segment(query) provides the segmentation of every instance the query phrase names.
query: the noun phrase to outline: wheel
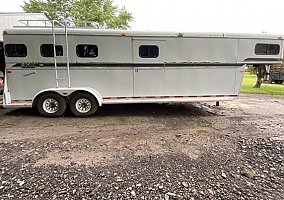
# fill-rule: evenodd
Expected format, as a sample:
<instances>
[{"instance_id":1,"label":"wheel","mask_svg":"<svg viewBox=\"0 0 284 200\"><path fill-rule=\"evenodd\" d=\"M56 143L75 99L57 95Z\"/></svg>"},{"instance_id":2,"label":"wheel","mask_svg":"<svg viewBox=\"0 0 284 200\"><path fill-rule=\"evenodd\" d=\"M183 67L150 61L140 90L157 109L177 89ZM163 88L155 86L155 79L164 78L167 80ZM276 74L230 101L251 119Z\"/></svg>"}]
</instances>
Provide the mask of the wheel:
<instances>
[{"instance_id":1,"label":"wheel","mask_svg":"<svg viewBox=\"0 0 284 200\"><path fill-rule=\"evenodd\" d=\"M275 83L278 84L282 84L284 82L281 80L275 80Z\"/></svg>"},{"instance_id":2,"label":"wheel","mask_svg":"<svg viewBox=\"0 0 284 200\"><path fill-rule=\"evenodd\" d=\"M62 116L65 112L67 107L67 103L65 99L60 95L56 93L45 93L39 97L37 104L37 108L40 114L41 114L47 117L58 117Z\"/></svg>"},{"instance_id":3,"label":"wheel","mask_svg":"<svg viewBox=\"0 0 284 200\"><path fill-rule=\"evenodd\" d=\"M70 104L70 108L73 114L78 117L86 117L91 115L95 113L98 107L98 104L96 98L92 95L88 93L83 92L75 94L72 98L71 96Z\"/></svg>"}]
</instances>

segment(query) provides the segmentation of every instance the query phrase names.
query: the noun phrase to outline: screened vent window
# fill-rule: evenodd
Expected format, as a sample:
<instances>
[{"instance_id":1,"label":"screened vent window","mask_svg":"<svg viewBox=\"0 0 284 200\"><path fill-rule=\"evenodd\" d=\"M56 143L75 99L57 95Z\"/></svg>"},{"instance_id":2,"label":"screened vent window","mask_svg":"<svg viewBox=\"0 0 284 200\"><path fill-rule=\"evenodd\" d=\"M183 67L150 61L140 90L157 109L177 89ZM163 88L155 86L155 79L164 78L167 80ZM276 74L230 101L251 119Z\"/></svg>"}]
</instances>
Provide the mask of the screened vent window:
<instances>
[{"instance_id":1,"label":"screened vent window","mask_svg":"<svg viewBox=\"0 0 284 200\"><path fill-rule=\"evenodd\" d=\"M77 45L76 50L77 56L80 57L93 58L98 56L98 47L96 45L92 45L80 44L81 45Z\"/></svg>"},{"instance_id":2,"label":"screened vent window","mask_svg":"<svg viewBox=\"0 0 284 200\"><path fill-rule=\"evenodd\" d=\"M142 58L157 58L159 55L159 47L155 45L141 45L139 48L139 56Z\"/></svg>"},{"instance_id":3,"label":"screened vent window","mask_svg":"<svg viewBox=\"0 0 284 200\"><path fill-rule=\"evenodd\" d=\"M6 45L5 46L5 55L8 57L26 57L27 55L27 49L26 45L22 44L8 44Z\"/></svg>"},{"instance_id":4,"label":"screened vent window","mask_svg":"<svg viewBox=\"0 0 284 200\"><path fill-rule=\"evenodd\" d=\"M256 44L255 49L255 54L258 55L278 55L280 51L280 45L276 44Z\"/></svg>"},{"instance_id":5,"label":"screened vent window","mask_svg":"<svg viewBox=\"0 0 284 200\"><path fill-rule=\"evenodd\" d=\"M53 44L42 44L40 47L40 51L42 56L45 57L54 57L54 51ZM56 56L63 56L63 46L59 45L55 45L56 52Z\"/></svg>"}]
</instances>

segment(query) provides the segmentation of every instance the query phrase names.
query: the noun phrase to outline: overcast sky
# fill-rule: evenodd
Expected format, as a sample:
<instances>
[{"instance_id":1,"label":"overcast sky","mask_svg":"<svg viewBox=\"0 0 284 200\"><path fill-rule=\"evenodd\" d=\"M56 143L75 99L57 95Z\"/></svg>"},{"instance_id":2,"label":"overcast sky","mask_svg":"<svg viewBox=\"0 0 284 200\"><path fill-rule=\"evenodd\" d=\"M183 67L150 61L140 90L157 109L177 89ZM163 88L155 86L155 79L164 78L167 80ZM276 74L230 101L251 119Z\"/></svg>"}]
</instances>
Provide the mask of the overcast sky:
<instances>
[{"instance_id":1,"label":"overcast sky","mask_svg":"<svg viewBox=\"0 0 284 200\"><path fill-rule=\"evenodd\" d=\"M280 33L284 34L284 0L173 0L114 0L114 3L118 5L125 5L126 9L131 12L135 18L131 25L132 25L132 29L139 30L191 31L214 32L253 32L258 33L262 32L273 33ZM20 5L23 5L24 0L0 0L1 4L0 8L0 12L9 12L22 11Z\"/></svg>"}]
</instances>

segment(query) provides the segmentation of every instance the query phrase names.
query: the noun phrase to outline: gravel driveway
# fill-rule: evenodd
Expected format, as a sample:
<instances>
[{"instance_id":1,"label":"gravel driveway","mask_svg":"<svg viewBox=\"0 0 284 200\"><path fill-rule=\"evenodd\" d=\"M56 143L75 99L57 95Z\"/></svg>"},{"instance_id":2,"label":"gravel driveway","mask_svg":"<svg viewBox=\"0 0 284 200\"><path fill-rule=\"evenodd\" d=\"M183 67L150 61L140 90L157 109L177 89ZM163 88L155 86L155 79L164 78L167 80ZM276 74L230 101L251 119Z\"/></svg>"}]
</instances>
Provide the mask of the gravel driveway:
<instances>
[{"instance_id":1,"label":"gravel driveway","mask_svg":"<svg viewBox=\"0 0 284 200\"><path fill-rule=\"evenodd\" d=\"M231 102L221 102L218 108L211 103L181 104L154 104L110 105L101 107L93 117L85 118L76 118L69 114L61 118L44 118L40 116L33 109L19 109L15 110L5 109L0 109L0 199L165 199L263 199L284 200L284 97L257 95L242 95L238 100Z\"/></svg>"}]
</instances>

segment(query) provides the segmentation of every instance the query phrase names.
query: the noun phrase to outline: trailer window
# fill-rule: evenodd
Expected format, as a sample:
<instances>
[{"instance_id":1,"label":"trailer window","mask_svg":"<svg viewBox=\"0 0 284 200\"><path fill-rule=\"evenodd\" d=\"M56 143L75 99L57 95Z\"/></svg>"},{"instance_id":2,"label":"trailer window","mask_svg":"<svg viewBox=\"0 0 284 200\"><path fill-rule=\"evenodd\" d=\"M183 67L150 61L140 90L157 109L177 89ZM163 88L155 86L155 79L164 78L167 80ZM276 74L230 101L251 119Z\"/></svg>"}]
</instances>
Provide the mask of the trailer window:
<instances>
[{"instance_id":1,"label":"trailer window","mask_svg":"<svg viewBox=\"0 0 284 200\"><path fill-rule=\"evenodd\" d=\"M276 44L256 44L255 49L255 54L258 55L278 55L280 51L280 45Z\"/></svg>"},{"instance_id":2,"label":"trailer window","mask_svg":"<svg viewBox=\"0 0 284 200\"><path fill-rule=\"evenodd\" d=\"M26 57L27 55L27 49L26 45L22 44L6 44L5 47L5 55L8 57Z\"/></svg>"},{"instance_id":3,"label":"trailer window","mask_svg":"<svg viewBox=\"0 0 284 200\"><path fill-rule=\"evenodd\" d=\"M159 55L159 47L155 45L141 45L139 48L139 56L142 58L157 58Z\"/></svg>"},{"instance_id":4,"label":"trailer window","mask_svg":"<svg viewBox=\"0 0 284 200\"><path fill-rule=\"evenodd\" d=\"M93 57L97 57L98 55L98 47L97 45L93 45L79 44L76 48L76 52L78 57L86 57L90 58Z\"/></svg>"},{"instance_id":5,"label":"trailer window","mask_svg":"<svg viewBox=\"0 0 284 200\"><path fill-rule=\"evenodd\" d=\"M42 56L45 57L54 57L54 51L53 44L42 44L40 47L40 51ZM59 45L55 45L56 52L56 56L63 56L63 46Z\"/></svg>"}]
</instances>

